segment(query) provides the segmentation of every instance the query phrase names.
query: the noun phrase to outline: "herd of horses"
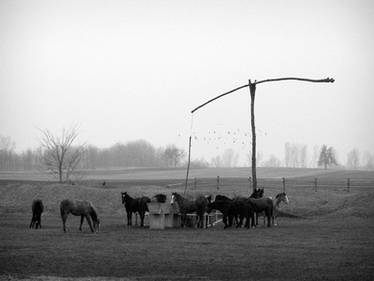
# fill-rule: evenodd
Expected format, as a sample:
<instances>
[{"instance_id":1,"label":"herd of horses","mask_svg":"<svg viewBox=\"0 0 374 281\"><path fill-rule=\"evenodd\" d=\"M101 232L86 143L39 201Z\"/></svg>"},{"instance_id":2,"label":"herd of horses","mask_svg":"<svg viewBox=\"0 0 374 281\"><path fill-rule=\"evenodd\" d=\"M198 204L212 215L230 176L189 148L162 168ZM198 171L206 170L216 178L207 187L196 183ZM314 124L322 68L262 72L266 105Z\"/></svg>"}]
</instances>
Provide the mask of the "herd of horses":
<instances>
[{"instance_id":1,"label":"herd of horses","mask_svg":"<svg viewBox=\"0 0 374 281\"><path fill-rule=\"evenodd\" d=\"M172 192L170 204L173 205L177 204L181 218L181 227L187 226L187 214L195 213L197 217L196 225L199 229L204 227L204 215L216 210L222 213L222 219L225 229L232 226L235 220L236 227L242 227L245 219L245 227L248 228L258 226L258 218L260 214L264 214L264 223L266 218L268 227L275 225L276 211L281 203L289 204L289 200L285 192L277 194L274 199L268 197L264 197L264 189L258 188L248 197L238 197L230 198L224 195L208 196L199 196L194 199L187 198L176 192ZM100 222L97 211L91 202L87 201L64 199L60 204L60 211L63 227L63 231L66 232L66 221L69 214L81 217L79 229L82 232L82 225L85 218L92 232L98 232L100 227ZM126 210L127 216L127 225L132 227L132 220L133 214L139 214L140 218L140 226L143 227L145 214L149 211L147 204L154 200L162 203L166 202L167 196L163 194L157 194L151 199L145 196L134 198L130 196L127 192L121 192L122 202ZM44 209L43 202L38 199L33 201L32 206L32 217L29 228L41 228L41 215Z\"/></svg>"}]
</instances>

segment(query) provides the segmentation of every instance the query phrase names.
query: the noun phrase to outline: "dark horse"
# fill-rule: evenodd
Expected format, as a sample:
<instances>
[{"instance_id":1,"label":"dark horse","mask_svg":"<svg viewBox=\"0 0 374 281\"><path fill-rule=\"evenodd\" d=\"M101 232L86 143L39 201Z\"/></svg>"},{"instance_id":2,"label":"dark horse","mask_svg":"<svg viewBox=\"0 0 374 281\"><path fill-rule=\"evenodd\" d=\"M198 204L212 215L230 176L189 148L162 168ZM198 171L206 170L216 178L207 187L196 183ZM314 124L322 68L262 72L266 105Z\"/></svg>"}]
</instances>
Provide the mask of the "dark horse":
<instances>
[{"instance_id":1,"label":"dark horse","mask_svg":"<svg viewBox=\"0 0 374 281\"><path fill-rule=\"evenodd\" d=\"M175 192L172 195L170 204L173 205L177 203L179 207L179 211L181 215L181 225L182 227L186 226L187 220L187 214L190 213L196 213L198 219L197 223L197 227L199 228L203 228L204 226L204 215L207 210L207 207L209 203L211 198L210 197L200 196L194 200L190 200L181 196L181 195Z\"/></svg>"},{"instance_id":2,"label":"dark horse","mask_svg":"<svg viewBox=\"0 0 374 281\"><path fill-rule=\"evenodd\" d=\"M242 226L244 218L246 219L246 226L248 229L250 225L250 221L252 218L252 226L253 224L254 214L254 210L250 202L248 202L248 199L243 197L236 197L232 199L222 195L217 195L212 203L208 204L208 213L213 209L219 210L223 215L224 229L231 227L233 223L233 219L235 218L237 228Z\"/></svg>"},{"instance_id":3,"label":"dark horse","mask_svg":"<svg viewBox=\"0 0 374 281\"><path fill-rule=\"evenodd\" d=\"M42 200L37 199L32 202L32 218L30 223L29 228L34 228L35 226L36 230L38 227L41 228L41 215L44 210L44 206L43 205Z\"/></svg>"},{"instance_id":4,"label":"dark horse","mask_svg":"<svg viewBox=\"0 0 374 281\"><path fill-rule=\"evenodd\" d=\"M207 212L209 213L213 210L217 210L221 212L223 216L222 220L224 224L224 229L225 229L232 226L232 217L235 216L233 206L233 200L223 195L216 195L213 202L210 202L207 207Z\"/></svg>"},{"instance_id":5,"label":"dark horse","mask_svg":"<svg viewBox=\"0 0 374 281\"><path fill-rule=\"evenodd\" d=\"M64 199L66 200L61 201L60 206L60 211L63 224L63 229L66 233L66 226L65 226L68 215L71 214L77 216L81 216L81 218L79 230L82 231L82 224L85 217L92 232L94 232L95 229L98 233L99 229L100 221L98 217L97 212L95 208L92 203L88 201L73 200ZM91 223L92 218L93 227Z\"/></svg>"},{"instance_id":6,"label":"dark horse","mask_svg":"<svg viewBox=\"0 0 374 281\"><path fill-rule=\"evenodd\" d=\"M253 198L257 199L259 198L263 198L264 194L264 188L261 188L263 189L257 187L257 189L256 187L252 193L249 198ZM258 218L259 214L257 211L255 214L255 224L258 225Z\"/></svg>"},{"instance_id":7,"label":"dark horse","mask_svg":"<svg viewBox=\"0 0 374 281\"><path fill-rule=\"evenodd\" d=\"M125 206L126 211L127 215L127 225L130 226L132 225L132 213L139 213L141 221L140 226L143 227L144 225L144 219L145 213L149 211L148 208L147 203L152 202L149 198L144 196L139 198L133 198L125 192L121 192L122 200L122 204L126 205Z\"/></svg>"},{"instance_id":8,"label":"dark horse","mask_svg":"<svg viewBox=\"0 0 374 281\"><path fill-rule=\"evenodd\" d=\"M254 198L251 198L247 199L247 201L252 204L254 212L259 213L264 212L267 219L267 226L270 227L273 220L273 216L274 208L273 200L270 198L260 198L256 199Z\"/></svg>"}]
</instances>

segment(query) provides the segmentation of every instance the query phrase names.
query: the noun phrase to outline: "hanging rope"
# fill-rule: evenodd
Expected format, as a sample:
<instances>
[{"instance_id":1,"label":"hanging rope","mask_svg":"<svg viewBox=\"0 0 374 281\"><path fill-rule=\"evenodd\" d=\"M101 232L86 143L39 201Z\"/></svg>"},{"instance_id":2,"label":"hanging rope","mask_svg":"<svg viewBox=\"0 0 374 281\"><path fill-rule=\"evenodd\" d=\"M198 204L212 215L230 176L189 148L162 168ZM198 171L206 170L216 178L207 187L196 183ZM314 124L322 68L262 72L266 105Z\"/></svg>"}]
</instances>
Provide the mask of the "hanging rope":
<instances>
[{"instance_id":1,"label":"hanging rope","mask_svg":"<svg viewBox=\"0 0 374 281\"><path fill-rule=\"evenodd\" d=\"M190 131L189 141L188 152L188 158L187 169L185 185L184 194L186 193L188 184L189 174L190 167L191 155L191 148L193 124L193 113L191 113Z\"/></svg>"}]
</instances>

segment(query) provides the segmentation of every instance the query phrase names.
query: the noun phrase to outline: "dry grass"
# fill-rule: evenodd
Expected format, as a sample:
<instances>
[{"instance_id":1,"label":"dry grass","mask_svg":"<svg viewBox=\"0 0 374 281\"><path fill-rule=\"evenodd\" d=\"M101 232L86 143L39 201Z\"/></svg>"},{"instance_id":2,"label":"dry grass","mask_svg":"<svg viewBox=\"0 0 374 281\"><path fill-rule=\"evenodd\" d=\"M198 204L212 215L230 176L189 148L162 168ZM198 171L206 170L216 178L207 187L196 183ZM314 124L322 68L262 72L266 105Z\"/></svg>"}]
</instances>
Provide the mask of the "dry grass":
<instances>
[{"instance_id":1,"label":"dry grass","mask_svg":"<svg viewBox=\"0 0 374 281\"><path fill-rule=\"evenodd\" d=\"M287 192L290 199L290 205L282 207L282 211L296 215L298 219L280 218L280 225L272 228L260 227L256 229L236 229L222 230L222 224L208 230L186 229L175 229L156 231L134 227L130 228L124 226L124 209L120 201L120 191L126 191L134 195L152 195L162 192L169 194L175 190L183 191L183 187L167 188L164 180L148 180L114 182L103 188L98 181L79 185L71 185L43 182L22 182L0 181L0 213L1 217L0 232L0 280L85 280L281 280L374 280L374 274L374 203L374 190L356 188L349 193L342 188L322 188L316 192L311 188L288 188ZM98 209L102 222L102 233L90 234L86 224L83 233L78 232L79 217L68 218L68 233L62 232L58 209L59 201L66 198L90 199ZM43 230L31 230L27 228L31 215L31 203L33 198L41 198L47 207L42 219ZM230 195L249 192L245 186L231 185L229 180L220 192ZM269 186L266 190L266 195L274 196L280 188ZM207 187L193 192L207 193Z\"/></svg>"}]
</instances>

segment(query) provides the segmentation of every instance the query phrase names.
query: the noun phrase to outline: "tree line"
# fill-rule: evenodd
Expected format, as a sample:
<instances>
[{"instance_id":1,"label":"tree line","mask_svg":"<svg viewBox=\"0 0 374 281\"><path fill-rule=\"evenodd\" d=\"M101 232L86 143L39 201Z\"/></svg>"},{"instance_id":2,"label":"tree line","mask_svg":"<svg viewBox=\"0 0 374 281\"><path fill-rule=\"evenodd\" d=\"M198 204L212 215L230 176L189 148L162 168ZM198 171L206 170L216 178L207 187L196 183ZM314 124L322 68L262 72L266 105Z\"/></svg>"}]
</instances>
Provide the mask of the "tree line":
<instances>
[{"instance_id":1,"label":"tree line","mask_svg":"<svg viewBox=\"0 0 374 281\"><path fill-rule=\"evenodd\" d=\"M41 145L37 149L15 152L15 144L10 137L0 136L0 170L4 171L21 170L47 170L55 174L62 181L64 177L69 179L69 173L78 169L87 169L141 167L181 167L186 165L186 152L172 144L162 147L156 147L147 141L142 139L125 143L117 143L107 148L99 148L93 145L77 145L75 141L78 134L75 130L64 130L60 136L53 135L49 130L42 130ZM353 149L347 153L347 160L345 164L338 163L336 150L331 146L324 145L320 146L314 146L310 154L306 145L287 142L284 147L284 159L282 160L273 155L264 160L261 152L257 152L258 166L263 167L287 167L300 168L309 167L313 168L320 167L328 168L335 166L344 166L350 169L361 169L374 170L374 154L367 151L362 153L357 149ZM192 160L191 167L233 167L238 166L239 155L232 149L226 149L223 153L212 158L209 162L204 159ZM247 159L250 166L250 152Z\"/></svg>"}]
</instances>

